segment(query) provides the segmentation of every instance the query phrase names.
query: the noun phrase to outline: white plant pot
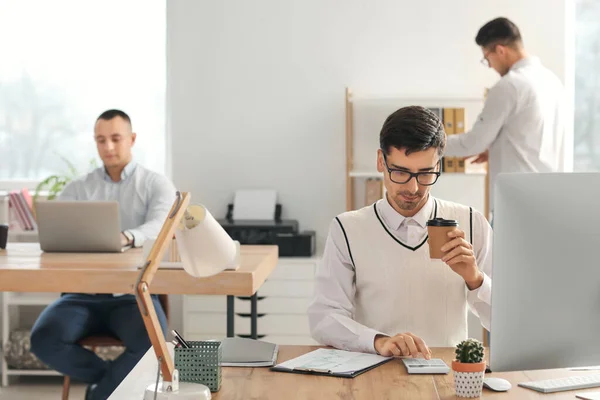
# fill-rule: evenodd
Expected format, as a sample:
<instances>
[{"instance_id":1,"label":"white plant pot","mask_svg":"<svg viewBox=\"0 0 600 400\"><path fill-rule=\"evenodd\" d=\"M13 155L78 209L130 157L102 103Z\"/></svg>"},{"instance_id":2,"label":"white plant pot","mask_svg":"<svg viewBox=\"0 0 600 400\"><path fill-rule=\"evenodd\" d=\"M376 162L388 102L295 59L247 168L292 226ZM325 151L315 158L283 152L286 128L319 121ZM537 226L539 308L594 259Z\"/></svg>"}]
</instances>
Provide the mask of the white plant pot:
<instances>
[{"instance_id":1,"label":"white plant pot","mask_svg":"<svg viewBox=\"0 0 600 400\"><path fill-rule=\"evenodd\" d=\"M455 389L457 397L476 398L481 396L483 387L483 382L485 371L485 362L469 364L466 364L453 361L452 366L455 383Z\"/></svg>"},{"instance_id":2,"label":"white plant pot","mask_svg":"<svg viewBox=\"0 0 600 400\"><path fill-rule=\"evenodd\" d=\"M458 397L475 398L480 397L482 392L484 375L484 371L480 372L460 372L454 371L454 378L455 382L456 394Z\"/></svg>"}]
</instances>

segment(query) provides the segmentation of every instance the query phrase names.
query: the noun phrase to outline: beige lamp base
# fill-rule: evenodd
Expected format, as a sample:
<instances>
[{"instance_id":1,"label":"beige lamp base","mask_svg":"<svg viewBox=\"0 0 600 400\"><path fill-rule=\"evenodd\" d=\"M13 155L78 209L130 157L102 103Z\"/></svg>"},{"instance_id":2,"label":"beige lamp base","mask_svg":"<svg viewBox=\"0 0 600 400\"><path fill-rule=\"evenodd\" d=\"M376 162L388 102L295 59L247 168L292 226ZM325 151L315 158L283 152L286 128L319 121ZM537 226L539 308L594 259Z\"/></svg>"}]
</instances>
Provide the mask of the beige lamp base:
<instances>
[{"instance_id":1,"label":"beige lamp base","mask_svg":"<svg viewBox=\"0 0 600 400\"><path fill-rule=\"evenodd\" d=\"M144 396L144 400L211 400L211 393L208 387L204 385L194 383L180 382L178 390L174 391L166 391L159 383L157 393L155 393L156 384L152 384L147 387Z\"/></svg>"}]
</instances>

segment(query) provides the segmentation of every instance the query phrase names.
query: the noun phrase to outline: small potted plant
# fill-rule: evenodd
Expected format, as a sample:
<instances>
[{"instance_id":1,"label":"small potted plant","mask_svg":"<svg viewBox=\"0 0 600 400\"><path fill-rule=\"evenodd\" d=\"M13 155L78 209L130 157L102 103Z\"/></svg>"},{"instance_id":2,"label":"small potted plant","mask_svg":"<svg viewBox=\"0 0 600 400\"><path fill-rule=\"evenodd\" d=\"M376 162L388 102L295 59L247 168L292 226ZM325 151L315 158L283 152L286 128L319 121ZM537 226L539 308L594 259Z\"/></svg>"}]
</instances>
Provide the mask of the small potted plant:
<instances>
[{"instance_id":1,"label":"small potted plant","mask_svg":"<svg viewBox=\"0 0 600 400\"><path fill-rule=\"evenodd\" d=\"M486 367L484 359L484 348L481 342L475 339L468 339L459 343L456 347L456 358L452 363L452 367L454 375L456 395L459 397L467 397L471 398L480 397L483 386L483 380Z\"/></svg>"}]
</instances>

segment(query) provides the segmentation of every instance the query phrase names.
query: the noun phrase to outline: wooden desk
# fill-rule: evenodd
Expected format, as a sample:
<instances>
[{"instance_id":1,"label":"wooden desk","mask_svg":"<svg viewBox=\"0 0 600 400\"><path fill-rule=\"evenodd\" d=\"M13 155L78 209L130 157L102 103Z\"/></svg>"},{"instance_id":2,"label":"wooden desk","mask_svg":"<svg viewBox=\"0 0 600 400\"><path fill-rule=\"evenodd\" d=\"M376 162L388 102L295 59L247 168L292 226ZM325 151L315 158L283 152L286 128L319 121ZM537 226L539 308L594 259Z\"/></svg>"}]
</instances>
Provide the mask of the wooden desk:
<instances>
[{"instance_id":1,"label":"wooden desk","mask_svg":"<svg viewBox=\"0 0 600 400\"><path fill-rule=\"evenodd\" d=\"M292 399L296 400L307 399L407 399L411 400L456 399L452 371L447 375L408 375L400 359L396 359L352 379L274 372L266 368L242 368L224 367L222 384L219 392L213 393L213 400L254 399L269 400ZM536 399L575 399L575 393L600 391L600 388L572 391L550 394L543 394L516 386L519 382L599 373L594 371L543 370L522 372L494 373L488 375L508 379L513 387L507 392L493 392L484 388L481 399L517 399L521 400ZM157 361L151 348L110 397L109 400L127 400L142 397L146 387L156 381ZM306 353L317 348L310 346L280 346L279 363ZM436 348L432 351L434 357L443 359L450 366L453 358L453 348Z\"/></svg>"},{"instance_id":2,"label":"wooden desk","mask_svg":"<svg viewBox=\"0 0 600 400\"><path fill-rule=\"evenodd\" d=\"M43 253L36 243L9 243L6 250L0 251L0 291L31 292L121 293L133 293L133 287L140 272L139 268L143 262L142 249L133 249L123 253ZM159 269L152 283L151 292L155 294L196 294L250 296L256 292L276 266L278 255L277 246L251 246L243 245L241 249L241 267L235 271L226 271L208 278L193 278L183 270Z\"/></svg>"},{"instance_id":3,"label":"wooden desk","mask_svg":"<svg viewBox=\"0 0 600 400\"><path fill-rule=\"evenodd\" d=\"M120 293L133 293L136 280L140 272L139 268L144 261L141 249L133 249L123 253L43 253L37 243L9 243L6 250L0 250L0 291L23 292ZM182 269L158 269L151 286L151 294L187 294L228 295L228 336L233 336L233 296L251 296L253 315L252 326L253 336L256 337L256 292L275 268L278 258L278 246L256 246L242 245L241 250L241 265L237 271L225 271L214 276L206 278L195 278L189 275Z\"/></svg>"}]
</instances>

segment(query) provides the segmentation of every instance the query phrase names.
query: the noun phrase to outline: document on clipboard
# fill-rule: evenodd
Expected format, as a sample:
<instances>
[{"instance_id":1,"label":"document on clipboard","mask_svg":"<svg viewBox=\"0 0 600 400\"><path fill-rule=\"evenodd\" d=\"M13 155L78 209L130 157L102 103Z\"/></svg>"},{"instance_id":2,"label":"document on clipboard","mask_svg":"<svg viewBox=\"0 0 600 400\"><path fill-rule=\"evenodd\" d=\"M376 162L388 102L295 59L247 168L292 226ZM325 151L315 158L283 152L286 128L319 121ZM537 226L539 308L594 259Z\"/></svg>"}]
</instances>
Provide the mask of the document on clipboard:
<instances>
[{"instance_id":1,"label":"document on clipboard","mask_svg":"<svg viewBox=\"0 0 600 400\"><path fill-rule=\"evenodd\" d=\"M278 364L270 369L274 371L324 375L340 377L352 378L391 360L394 357L385 357L377 355L331 349L325 349L321 348L308 353L294 359Z\"/></svg>"}]
</instances>

